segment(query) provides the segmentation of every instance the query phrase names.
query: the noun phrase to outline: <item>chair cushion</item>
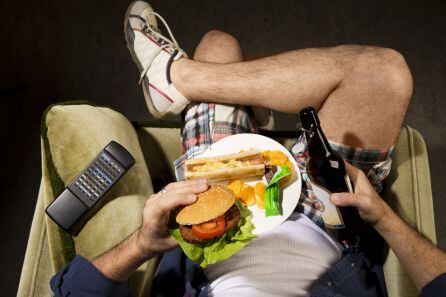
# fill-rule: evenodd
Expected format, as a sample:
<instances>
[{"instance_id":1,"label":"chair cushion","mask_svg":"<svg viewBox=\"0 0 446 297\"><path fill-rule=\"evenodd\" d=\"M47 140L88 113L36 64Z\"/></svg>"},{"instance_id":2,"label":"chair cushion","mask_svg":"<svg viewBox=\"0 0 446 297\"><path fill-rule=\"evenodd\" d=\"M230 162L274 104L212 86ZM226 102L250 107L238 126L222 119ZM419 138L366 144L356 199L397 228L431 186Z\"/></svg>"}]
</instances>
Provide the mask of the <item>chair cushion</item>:
<instances>
[{"instance_id":1,"label":"chair cushion","mask_svg":"<svg viewBox=\"0 0 446 297\"><path fill-rule=\"evenodd\" d=\"M137 229L141 225L142 210L147 199L153 192L150 176L143 156L135 130L130 122L121 114L109 108L92 106L84 102L76 103L71 102L50 107L45 114L42 122L43 156L45 161L43 173L44 190L43 201L44 207L48 206L54 199L103 148L113 139L125 147L136 160L135 164L110 191L104 198L106 202L96 215L89 220L77 237L72 237L59 228L49 217L45 217L47 232L49 251L54 272L59 270L73 258L75 254L80 254L90 260L110 249L119 243ZM138 296L141 290L148 290L140 287L143 282L149 288L151 282L146 279L148 270L151 278L156 266L157 259L152 259L133 276L133 282L137 281L135 296Z\"/></svg>"}]
</instances>

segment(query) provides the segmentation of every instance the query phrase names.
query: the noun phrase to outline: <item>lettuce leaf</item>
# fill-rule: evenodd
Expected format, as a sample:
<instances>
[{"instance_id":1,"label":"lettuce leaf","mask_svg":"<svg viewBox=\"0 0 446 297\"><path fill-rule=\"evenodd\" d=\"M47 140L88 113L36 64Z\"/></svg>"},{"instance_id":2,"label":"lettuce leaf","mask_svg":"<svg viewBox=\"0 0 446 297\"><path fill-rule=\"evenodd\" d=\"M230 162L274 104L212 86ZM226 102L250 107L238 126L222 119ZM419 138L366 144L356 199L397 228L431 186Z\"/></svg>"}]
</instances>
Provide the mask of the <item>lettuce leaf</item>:
<instances>
[{"instance_id":1,"label":"lettuce leaf","mask_svg":"<svg viewBox=\"0 0 446 297\"><path fill-rule=\"evenodd\" d=\"M204 244L192 244L185 241L182 237L178 226L170 229L170 233L178 242L187 257L198 264L203 268L210 264L212 264L229 258L240 250L254 238L258 236L252 233L254 226L251 220L252 214L250 210L244 205L240 201L236 200L235 204L239 208L240 214L240 219L237 227L227 232L219 238Z\"/></svg>"}]
</instances>

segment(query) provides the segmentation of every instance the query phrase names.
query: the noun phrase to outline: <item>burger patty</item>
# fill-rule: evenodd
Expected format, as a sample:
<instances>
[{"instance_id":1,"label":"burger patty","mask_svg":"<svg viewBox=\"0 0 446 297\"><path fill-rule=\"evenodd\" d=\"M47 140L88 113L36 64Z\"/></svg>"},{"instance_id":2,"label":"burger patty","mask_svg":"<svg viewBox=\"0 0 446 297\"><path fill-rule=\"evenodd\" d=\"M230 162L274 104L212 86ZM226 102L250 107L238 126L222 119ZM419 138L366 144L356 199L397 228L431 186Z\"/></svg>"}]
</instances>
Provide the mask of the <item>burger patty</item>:
<instances>
[{"instance_id":1,"label":"burger patty","mask_svg":"<svg viewBox=\"0 0 446 297\"><path fill-rule=\"evenodd\" d=\"M225 231L226 232L237 226L238 223L240 219L240 212L237 206L233 205L224 215L226 224ZM181 234L184 240L190 243L200 244L205 243L209 241L214 239L215 238L207 239L202 239L195 236L192 232L192 226L190 225L179 225L180 231Z\"/></svg>"}]
</instances>

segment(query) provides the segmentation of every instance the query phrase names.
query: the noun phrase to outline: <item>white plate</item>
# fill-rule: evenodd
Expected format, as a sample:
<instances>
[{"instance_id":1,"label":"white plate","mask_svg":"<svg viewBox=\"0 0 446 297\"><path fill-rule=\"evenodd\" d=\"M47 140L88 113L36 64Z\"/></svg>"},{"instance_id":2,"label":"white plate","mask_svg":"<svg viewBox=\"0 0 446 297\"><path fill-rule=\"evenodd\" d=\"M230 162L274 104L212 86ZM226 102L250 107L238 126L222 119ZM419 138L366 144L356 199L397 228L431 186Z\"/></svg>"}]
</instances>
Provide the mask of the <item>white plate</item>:
<instances>
[{"instance_id":1,"label":"white plate","mask_svg":"<svg viewBox=\"0 0 446 297\"><path fill-rule=\"evenodd\" d=\"M276 141L264 136L256 134L247 134L237 134L223 138L210 146L206 151L202 153L199 157L210 157L225 154L237 153L241 150L258 149L262 151L271 150L278 150L284 152L293 165L295 172L292 180L282 191L281 197L282 203L282 215L269 217L265 217L265 213L264 209L259 209L256 205L247 207L253 212L253 222L255 226L253 233L258 234L268 231L276 227L285 221L293 212L298 202L301 191L301 177L299 169L294 159L288 150ZM244 182L252 186L261 179L251 179L243 179ZM263 182L266 184L266 179L262 177Z\"/></svg>"}]
</instances>

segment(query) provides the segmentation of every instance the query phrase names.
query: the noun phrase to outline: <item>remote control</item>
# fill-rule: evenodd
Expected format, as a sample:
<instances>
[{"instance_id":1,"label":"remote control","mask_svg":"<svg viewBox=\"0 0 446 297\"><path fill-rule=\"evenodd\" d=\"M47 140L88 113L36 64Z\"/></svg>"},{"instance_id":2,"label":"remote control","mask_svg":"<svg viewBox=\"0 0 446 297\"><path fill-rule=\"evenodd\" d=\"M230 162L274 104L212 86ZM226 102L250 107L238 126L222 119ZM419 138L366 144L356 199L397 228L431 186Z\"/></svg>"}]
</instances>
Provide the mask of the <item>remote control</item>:
<instances>
[{"instance_id":1,"label":"remote control","mask_svg":"<svg viewBox=\"0 0 446 297\"><path fill-rule=\"evenodd\" d=\"M46 209L46 214L63 229L72 234L80 230L76 227L83 217L84 219L89 212L117 181L122 177L124 173L134 165L135 161L131 154L121 145L114 141L111 141L89 164L69 185Z\"/></svg>"}]
</instances>

